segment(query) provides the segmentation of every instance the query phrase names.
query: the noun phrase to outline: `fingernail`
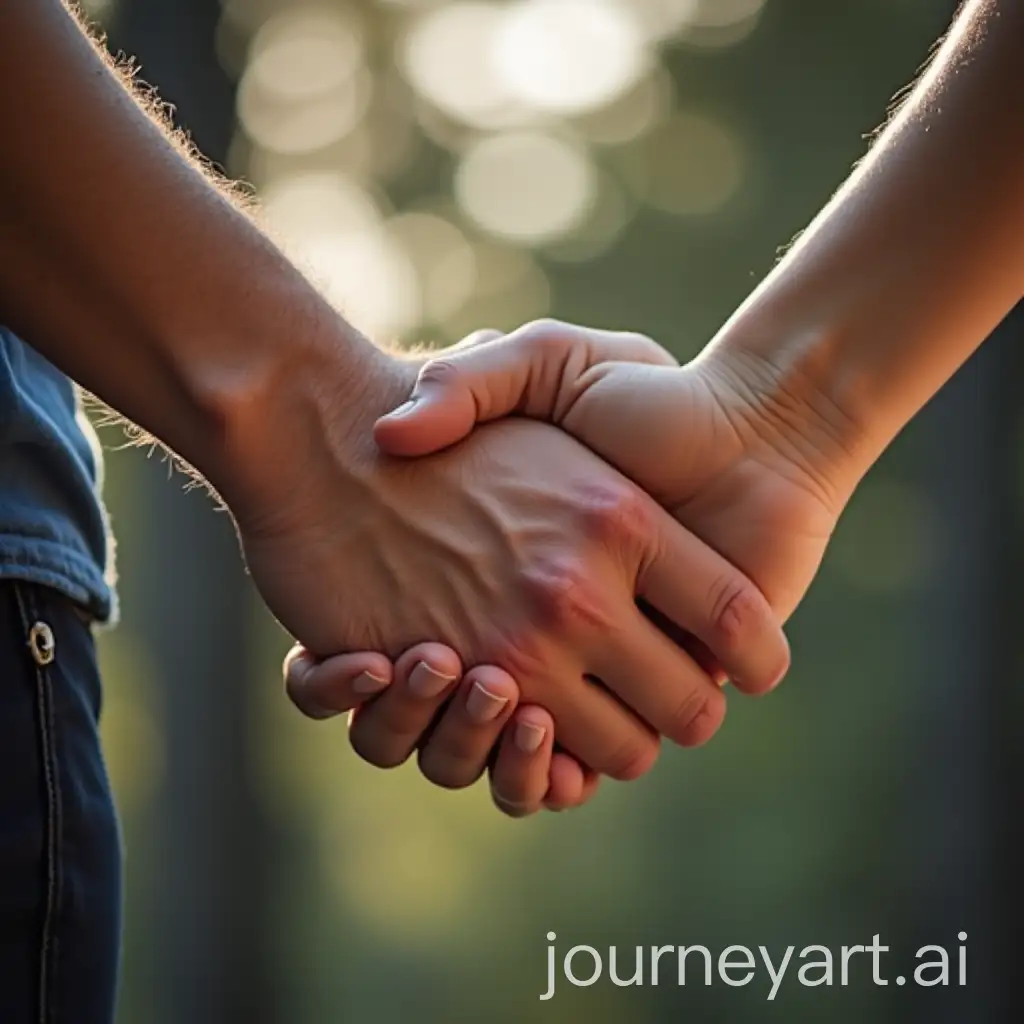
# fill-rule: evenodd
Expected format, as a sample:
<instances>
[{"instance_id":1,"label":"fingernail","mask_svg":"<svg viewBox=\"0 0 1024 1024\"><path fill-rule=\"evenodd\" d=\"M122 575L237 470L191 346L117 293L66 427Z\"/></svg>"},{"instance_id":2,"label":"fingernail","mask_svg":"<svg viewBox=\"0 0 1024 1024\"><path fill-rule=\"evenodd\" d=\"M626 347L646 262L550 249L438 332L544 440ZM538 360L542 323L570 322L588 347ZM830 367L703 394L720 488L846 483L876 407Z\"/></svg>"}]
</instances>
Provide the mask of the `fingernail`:
<instances>
[{"instance_id":1,"label":"fingernail","mask_svg":"<svg viewBox=\"0 0 1024 1024\"><path fill-rule=\"evenodd\" d=\"M418 402L418 398L411 398L384 416L383 418L388 419L398 418L406 415L411 412L413 408Z\"/></svg>"},{"instance_id":2,"label":"fingernail","mask_svg":"<svg viewBox=\"0 0 1024 1024\"><path fill-rule=\"evenodd\" d=\"M527 810L529 806L528 803L510 800L504 797L496 790L492 788L491 794L494 802L504 809L515 812L521 812Z\"/></svg>"},{"instance_id":3,"label":"fingernail","mask_svg":"<svg viewBox=\"0 0 1024 1024\"><path fill-rule=\"evenodd\" d=\"M314 666L314 661L306 652L296 654L293 658L290 654L285 664L285 669L286 675L290 681L300 683Z\"/></svg>"},{"instance_id":4,"label":"fingernail","mask_svg":"<svg viewBox=\"0 0 1024 1024\"><path fill-rule=\"evenodd\" d=\"M540 747L544 740L546 731L543 727L526 722L519 722L516 726L514 737L515 744L522 753L529 754L535 753Z\"/></svg>"},{"instance_id":5,"label":"fingernail","mask_svg":"<svg viewBox=\"0 0 1024 1024\"><path fill-rule=\"evenodd\" d=\"M421 661L414 668L410 674L408 682L409 689L415 694L423 698L430 698L438 695L452 683L456 677L438 672L425 662Z\"/></svg>"},{"instance_id":6,"label":"fingernail","mask_svg":"<svg viewBox=\"0 0 1024 1024\"><path fill-rule=\"evenodd\" d=\"M375 693L385 688L389 683L389 679L378 677L365 670L352 681L351 688L354 693L367 695Z\"/></svg>"},{"instance_id":7,"label":"fingernail","mask_svg":"<svg viewBox=\"0 0 1024 1024\"><path fill-rule=\"evenodd\" d=\"M474 681L466 700L466 710L470 717L479 724L484 724L491 721L497 717L508 703L509 698L500 696L489 691L478 681Z\"/></svg>"}]
</instances>

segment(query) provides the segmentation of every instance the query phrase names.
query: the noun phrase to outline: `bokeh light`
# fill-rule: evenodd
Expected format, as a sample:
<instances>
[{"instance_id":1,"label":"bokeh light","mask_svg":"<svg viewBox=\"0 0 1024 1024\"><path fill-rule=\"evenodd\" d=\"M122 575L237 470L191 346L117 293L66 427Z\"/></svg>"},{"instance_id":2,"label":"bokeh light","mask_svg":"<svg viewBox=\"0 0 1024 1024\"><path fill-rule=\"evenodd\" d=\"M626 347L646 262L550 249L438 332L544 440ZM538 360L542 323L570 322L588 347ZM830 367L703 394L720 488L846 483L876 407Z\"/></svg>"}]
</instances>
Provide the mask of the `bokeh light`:
<instances>
[{"instance_id":1,"label":"bokeh light","mask_svg":"<svg viewBox=\"0 0 1024 1024\"><path fill-rule=\"evenodd\" d=\"M743 141L708 111L678 111L674 83L662 59L672 45L724 47L745 37L758 22L765 0L381 0L369 5L322 0L314 6L281 4L273 0L230 0L224 5L234 53L244 53L237 104L245 142L234 150L262 194L273 234L326 294L368 333L383 332L382 340L456 337L475 315L510 326L515 314L543 314L551 299L543 266L533 260L521 265L517 284L488 291L486 265L498 251L536 249L557 262L590 260L613 248L643 204L679 216L715 216L741 188L746 169ZM391 212L381 189L430 165L432 150L448 163L451 199L430 210L414 192ZM483 236L499 243L498 249L481 249Z\"/></svg>"},{"instance_id":2,"label":"bokeh light","mask_svg":"<svg viewBox=\"0 0 1024 1024\"><path fill-rule=\"evenodd\" d=\"M497 236L535 244L565 235L579 225L586 216L594 199L595 187L593 169L587 156L581 149L552 135L535 132L502 134L484 138L472 146L462 159L455 178L455 195L467 214L481 227Z\"/></svg>"},{"instance_id":3,"label":"bokeh light","mask_svg":"<svg viewBox=\"0 0 1024 1024\"><path fill-rule=\"evenodd\" d=\"M507 13L501 5L470 2L450 4L425 13L412 25L400 54L402 65L415 90L444 113L468 125L485 129L520 123L529 116L529 110L518 101L496 67L493 57L497 37Z\"/></svg>"},{"instance_id":4,"label":"bokeh light","mask_svg":"<svg viewBox=\"0 0 1024 1024\"><path fill-rule=\"evenodd\" d=\"M694 12L685 25L681 37L685 44L698 47L719 49L736 45L748 38L758 25L766 0L700 0Z\"/></svg>"},{"instance_id":5,"label":"bokeh light","mask_svg":"<svg viewBox=\"0 0 1024 1024\"><path fill-rule=\"evenodd\" d=\"M338 141L358 125L367 109L373 81L362 65L362 42L357 24L334 9L302 9L281 14L263 24L253 41L249 61L240 83L238 98L239 118L245 130L256 143L271 151L293 154L317 150Z\"/></svg>"},{"instance_id":6,"label":"bokeh light","mask_svg":"<svg viewBox=\"0 0 1024 1024\"><path fill-rule=\"evenodd\" d=\"M351 230L364 230L378 224L381 214L377 202L363 187L344 174L332 172L305 172L279 178L267 185L262 193L262 217L270 234L290 254L301 255L302 248L311 240L325 235L342 234Z\"/></svg>"},{"instance_id":7,"label":"bokeh light","mask_svg":"<svg viewBox=\"0 0 1024 1024\"><path fill-rule=\"evenodd\" d=\"M431 212L409 212L392 218L387 225L388 233L407 254L417 272L420 284L424 318L431 323L443 323L458 312L470 298L477 281L477 270L474 249L461 229L446 219Z\"/></svg>"},{"instance_id":8,"label":"bokeh light","mask_svg":"<svg viewBox=\"0 0 1024 1024\"><path fill-rule=\"evenodd\" d=\"M362 332L384 344L392 343L420 321L419 283L411 262L400 246L385 233L373 227L340 234L324 235L309 242L301 264L327 298Z\"/></svg>"},{"instance_id":9,"label":"bokeh light","mask_svg":"<svg viewBox=\"0 0 1024 1024\"><path fill-rule=\"evenodd\" d=\"M566 114L586 112L607 103L634 84L647 67L648 56L645 41L636 22L623 7L607 0L519 0L504 13L495 35L493 60L500 76L515 96L536 109Z\"/></svg>"},{"instance_id":10,"label":"bokeh light","mask_svg":"<svg viewBox=\"0 0 1024 1024\"><path fill-rule=\"evenodd\" d=\"M320 289L361 331L388 343L420 321L420 291L415 269L403 248L384 229L381 212L371 195L352 180L337 174L302 174L272 183L265 191L263 216L269 233Z\"/></svg>"},{"instance_id":11,"label":"bokeh light","mask_svg":"<svg viewBox=\"0 0 1024 1024\"><path fill-rule=\"evenodd\" d=\"M761 14L767 0L699 0L693 14L689 20L690 25L700 28L726 28L740 25Z\"/></svg>"},{"instance_id":12,"label":"bokeh light","mask_svg":"<svg viewBox=\"0 0 1024 1024\"><path fill-rule=\"evenodd\" d=\"M609 103L596 110L577 116L572 123L591 142L606 146L620 146L630 143L644 135L669 112L674 101L672 77L659 66L643 77L628 90Z\"/></svg>"},{"instance_id":13,"label":"bokeh light","mask_svg":"<svg viewBox=\"0 0 1024 1024\"><path fill-rule=\"evenodd\" d=\"M525 322L547 315L551 305L551 287L547 276L529 251L490 241L479 241L472 247L477 281L468 302L445 322L448 340L457 340L482 328L511 330Z\"/></svg>"}]
</instances>

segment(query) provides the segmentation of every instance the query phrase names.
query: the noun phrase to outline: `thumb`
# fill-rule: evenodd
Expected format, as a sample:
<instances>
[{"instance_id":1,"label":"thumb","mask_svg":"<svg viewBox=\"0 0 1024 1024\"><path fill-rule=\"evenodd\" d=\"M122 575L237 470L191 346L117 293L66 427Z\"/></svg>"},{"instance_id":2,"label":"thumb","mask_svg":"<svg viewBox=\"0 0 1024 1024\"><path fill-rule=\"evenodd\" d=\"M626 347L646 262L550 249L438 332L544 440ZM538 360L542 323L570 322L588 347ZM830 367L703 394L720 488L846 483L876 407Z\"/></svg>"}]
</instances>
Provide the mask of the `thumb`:
<instances>
[{"instance_id":1,"label":"thumb","mask_svg":"<svg viewBox=\"0 0 1024 1024\"><path fill-rule=\"evenodd\" d=\"M475 398L465 380L466 374L446 357L442 360L432 360L422 367L409 399L393 411L378 419L374 427L374 438L381 450L392 455L411 457L425 455L453 445L470 434L478 419Z\"/></svg>"},{"instance_id":2,"label":"thumb","mask_svg":"<svg viewBox=\"0 0 1024 1024\"><path fill-rule=\"evenodd\" d=\"M491 341L463 348L457 347L426 363L421 369L409 400L377 421L374 428L374 437L380 449L392 455L412 457L432 453L452 445L469 435L476 424L493 420L545 402L538 390L544 390L544 381L555 382L551 374L542 373L549 351L510 343L511 338L501 337Z\"/></svg>"}]
</instances>

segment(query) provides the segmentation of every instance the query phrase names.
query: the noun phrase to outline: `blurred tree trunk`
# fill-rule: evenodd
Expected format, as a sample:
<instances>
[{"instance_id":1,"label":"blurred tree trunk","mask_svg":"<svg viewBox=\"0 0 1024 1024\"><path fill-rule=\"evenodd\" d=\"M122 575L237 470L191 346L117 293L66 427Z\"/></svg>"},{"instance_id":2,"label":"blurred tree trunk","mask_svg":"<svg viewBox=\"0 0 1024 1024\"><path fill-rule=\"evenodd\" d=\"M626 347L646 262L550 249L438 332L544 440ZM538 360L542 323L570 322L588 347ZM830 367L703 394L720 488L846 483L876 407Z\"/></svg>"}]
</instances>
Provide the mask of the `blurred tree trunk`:
<instances>
[{"instance_id":1,"label":"blurred tree trunk","mask_svg":"<svg viewBox=\"0 0 1024 1024\"><path fill-rule=\"evenodd\" d=\"M181 478L168 481L166 467L153 459L144 466L138 488L148 529L147 564L132 566L134 586L128 611L152 653L162 687L167 757L164 784L152 819L158 823L154 932L156 937L153 1005L146 1008L147 1019L165 1024L268 1024L277 1021L268 952L270 930L266 914L272 859L268 834L256 800L247 712L247 633L251 628L249 593L229 517L216 514L204 496L183 493ZM139 58L142 79L156 88L207 157L223 163L234 126L234 86L219 66L213 45L221 8L217 0L120 0L110 30L110 47Z\"/></svg>"}]
</instances>

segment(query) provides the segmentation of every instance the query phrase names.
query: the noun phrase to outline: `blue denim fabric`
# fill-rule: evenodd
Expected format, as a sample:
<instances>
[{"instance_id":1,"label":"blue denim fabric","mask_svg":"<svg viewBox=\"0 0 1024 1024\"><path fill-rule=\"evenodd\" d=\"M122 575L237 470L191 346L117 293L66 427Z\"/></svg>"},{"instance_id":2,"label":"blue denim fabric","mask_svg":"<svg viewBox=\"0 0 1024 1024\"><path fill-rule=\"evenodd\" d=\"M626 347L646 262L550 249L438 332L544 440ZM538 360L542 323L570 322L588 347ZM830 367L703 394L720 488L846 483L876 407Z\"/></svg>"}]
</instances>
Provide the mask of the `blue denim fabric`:
<instances>
[{"instance_id":1,"label":"blue denim fabric","mask_svg":"<svg viewBox=\"0 0 1024 1024\"><path fill-rule=\"evenodd\" d=\"M94 434L80 411L77 392L72 383L43 357L4 328L0 326L0 579L19 579L54 588L89 610L97 620L110 620L115 614L112 556L106 517L99 496L102 463Z\"/></svg>"},{"instance_id":2,"label":"blue denim fabric","mask_svg":"<svg viewBox=\"0 0 1024 1024\"><path fill-rule=\"evenodd\" d=\"M121 902L121 845L119 829L99 743L100 686L92 632L79 608L59 592L27 583L0 580L0 1021L4 1024L113 1024L118 967Z\"/></svg>"}]
</instances>

